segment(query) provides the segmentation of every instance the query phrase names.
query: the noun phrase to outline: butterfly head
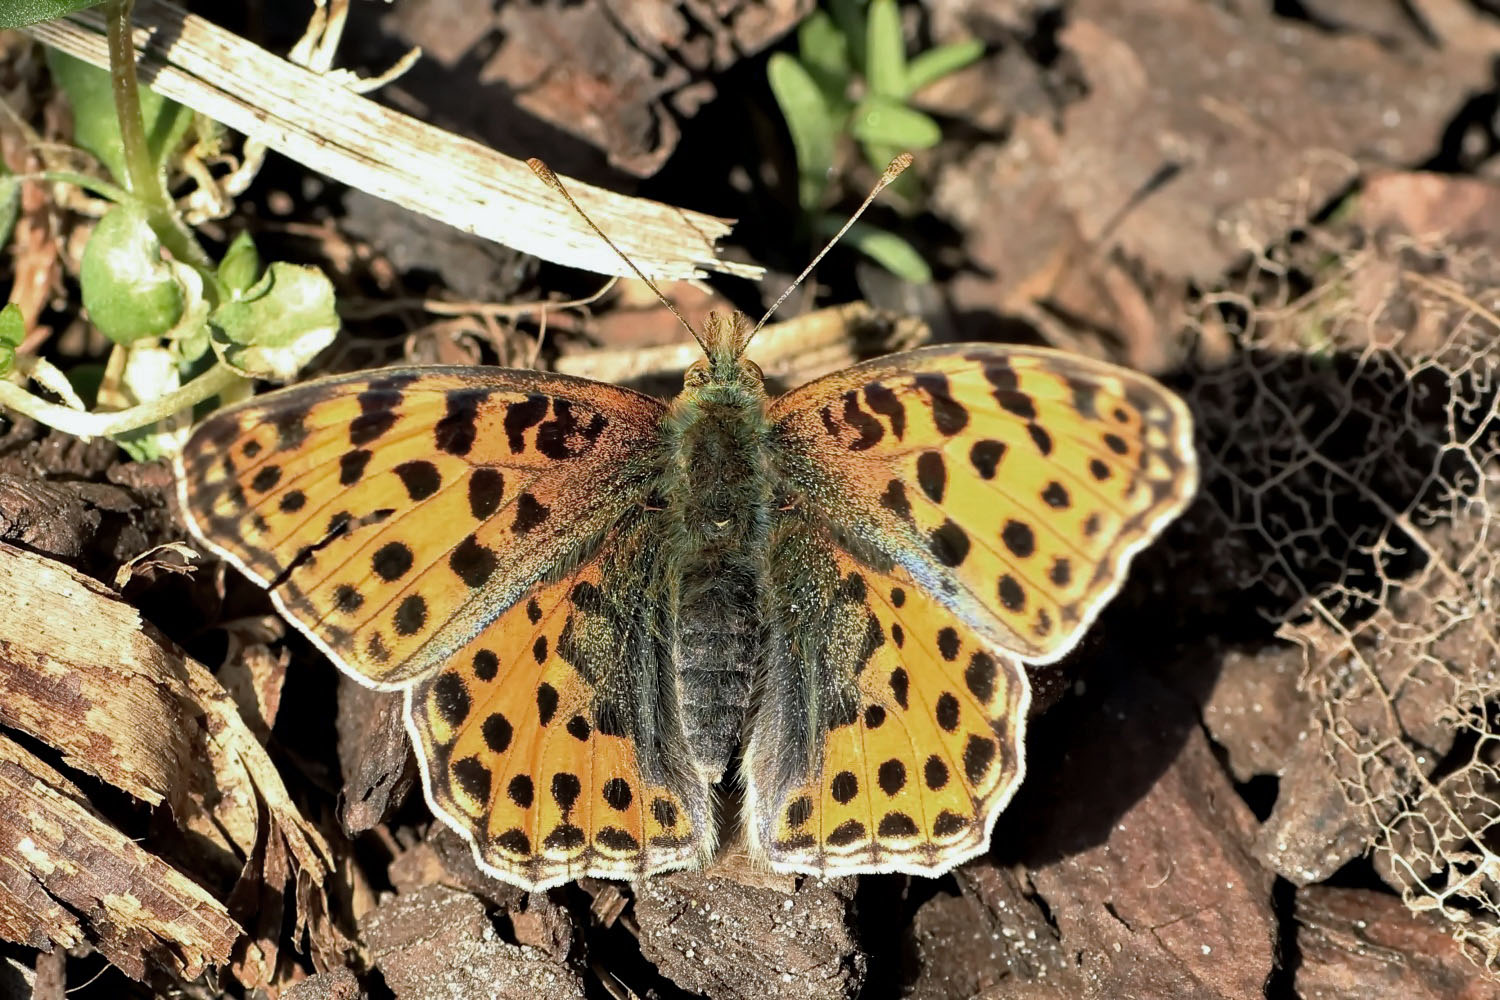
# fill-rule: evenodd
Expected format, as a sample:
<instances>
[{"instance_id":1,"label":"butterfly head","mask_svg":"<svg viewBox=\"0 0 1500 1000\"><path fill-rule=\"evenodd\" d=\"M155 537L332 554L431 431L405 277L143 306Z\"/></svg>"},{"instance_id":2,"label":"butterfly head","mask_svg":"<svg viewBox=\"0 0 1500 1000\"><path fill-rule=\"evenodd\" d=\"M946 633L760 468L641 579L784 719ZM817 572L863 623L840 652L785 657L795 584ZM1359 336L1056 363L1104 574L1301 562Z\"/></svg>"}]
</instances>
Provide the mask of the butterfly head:
<instances>
[{"instance_id":1,"label":"butterfly head","mask_svg":"<svg viewBox=\"0 0 1500 1000\"><path fill-rule=\"evenodd\" d=\"M711 385L737 387L753 393L764 393L764 375L758 365L743 356L754 330L745 314L735 311L728 314L710 313L704 326L703 334L700 341L705 351L705 357L693 363L685 372L684 383L686 389L700 389Z\"/></svg>"}]
</instances>

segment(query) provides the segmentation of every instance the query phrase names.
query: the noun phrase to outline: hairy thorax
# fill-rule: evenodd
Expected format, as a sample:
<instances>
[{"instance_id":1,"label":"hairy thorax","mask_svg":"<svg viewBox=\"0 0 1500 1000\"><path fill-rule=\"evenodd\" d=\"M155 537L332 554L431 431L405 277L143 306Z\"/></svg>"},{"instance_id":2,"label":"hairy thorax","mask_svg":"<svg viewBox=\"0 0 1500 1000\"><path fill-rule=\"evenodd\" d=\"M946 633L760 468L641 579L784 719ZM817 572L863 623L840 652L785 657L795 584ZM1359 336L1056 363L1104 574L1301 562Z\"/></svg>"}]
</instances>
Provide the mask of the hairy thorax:
<instances>
[{"instance_id":1,"label":"hairy thorax","mask_svg":"<svg viewBox=\"0 0 1500 1000\"><path fill-rule=\"evenodd\" d=\"M763 643L758 612L763 584L771 489L765 392L757 384L712 384L687 388L674 403L665 422L667 481L664 485L668 575L678 685L687 741L698 772L711 782L721 778L739 744Z\"/></svg>"}]
</instances>

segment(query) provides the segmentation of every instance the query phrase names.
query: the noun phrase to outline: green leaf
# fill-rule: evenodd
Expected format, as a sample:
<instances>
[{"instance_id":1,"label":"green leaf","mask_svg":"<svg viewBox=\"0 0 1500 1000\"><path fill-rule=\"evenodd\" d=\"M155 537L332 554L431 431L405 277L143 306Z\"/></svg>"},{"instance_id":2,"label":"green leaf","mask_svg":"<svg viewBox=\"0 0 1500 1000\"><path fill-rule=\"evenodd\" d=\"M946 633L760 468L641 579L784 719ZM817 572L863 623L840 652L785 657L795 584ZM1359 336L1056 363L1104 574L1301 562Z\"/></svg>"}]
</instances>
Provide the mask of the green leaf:
<instances>
[{"instance_id":1,"label":"green leaf","mask_svg":"<svg viewBox=\"0 0 1500 1000\"><path fill-rule=\"evenodd\" d=\"M131 406L159 398L181 387L181 376L176 359L169 348L151 344L140 344L126 349L124 365L116 388ZM113 436L116 443L136 461L151 461L178 450L187 430L187 421L176 427L173 421L163 420Z\"/></svg>"},{"instance_id":2,"label":"green leaf","mask_svg":"<svg viewBox=\"0 0 1500 1000\"><path fill-rule=\"evenodd\" d=\"M866 60L866 21L864 10L866 0L826 0L827 7L838 29L847 43L851 65L855 67L864 67Z\"/></svg>"},{"instance_id":3,"label":"green leaf","mask_svg":"<svg viewBox=\"0 0 1500 1000\"><path fill-rule=\"evenodd\" d=\"M175 272L161 257L161 245L147 221L145 209L133 204L116 205L100 220L83 251L80 272L81 297L94 325L114 343L125 345L144 338L160 336L175 325L183 314L186 296Z\"/></svg>"},{"instance_id":4,"label":"green leaf","mask_svg":"<svg viewBox=\"0 0 1500 1000\"><path fill-rule=\"evenodd\" d=\"M895 0L872 0L868 14L866 42L865 76L871 94L881 97L900 99L907 96L905 47L899 12Z\"/></svg>"},{"instance_id":5,"label":"green leaf","mask_svg":"<svg viewBox=\"0 0 1500 1000\"><path fill-rule=\"evenodd\" d=\"M984 43L976 39L968 41L939 46L921 53L911 60L906 69L906 96L916 93L924 86L971 64L983 56L985 51Z\"/></svg>"},{"instance_id":6,"label":"green leaf","mask_svg":"<svg viewBox=\"0 0 1500 1000\"><path fill-rule=\"evenodd\" d=\"M333 287L326 276L316 268L274 261L259 281L241 296L218 306L208 318L215 348L226 362L245 373L287 382L334 338L339 328Z\"/></svg>"},{"instance_id":7,"label":"green leaf","mask_svg":"<svg viewBox=\"0 0 1500 1000\"><path fill-rule=\"evenodd\" d=\"M74 135L76 143L103 162L115 179L126 187L130 187L109 72L48 47L44 52L54 79L67 95L74 111ZM139 92L148 150L157 169L161 170L167 157L175 151L192 121L193 114L191 110L142 86Z\"/></svg>"},{"instance_id":8,"label":"green leaf","mask_svg":"<svg viewBox=\"0 0 1500 1000\"><path fill-rule=\"evenodd\" d=\"M25 335L25 320L19 306L14 303L8 303L0 311L0 377L8 375L13 368L16 348L20 347Z\"/></svg>"},{"instance_id":9,"label":"green leaf","mask_svg":"<svg viewBox=\"0 0 1500 1000\"><path fill-rule=\"evenodd\" d=\"M784 117L791 135L797 159L799 203L804 211L811 212L820 206L832 166L838 127L814 78L797 60L784 53L775 53L770 58L767 69L769 84Z\"/></svg>"},{"instance_id":10,"label":"green leaf","mask_svg":"<svg viewBox=\"0 0 1500 1000\"><path fill-rule=\"evenodd\" d=\"M843 101L854 71L850 61L848 41L827 11L817 9L803 21L798 29L799 62L818 84L829 103Z\"/></svg>"},{"instance_id":11,"label":"green leaf","mask_svg":"<svg viewBox=\"0 0 1500 1000\"><path fill-rule=\"evenodd\" d=\"M901 279L919 284L932 282L932 273L925 260L911 244L889 231L857 221L849 230L844 238L849 244ZM826 216L819 219L816 229L831 237L843 223L835 216Z\"/></svg>"},{"instance_id":12,"label":"green leaf","mask_svg":"<svg viewBox=\"0 0 1500 1000\"><path fill-rule=\"evenodd\" d=\"M104 0L0 0L0 29L17 28L42 21L61 17L73 12L99 5Z\"/></svg>"},{"instance_id":13,"label":"green leaf","mask_svg":"<svg viewBox=\"0 0 1500 1000\"><path fill-rule=\"evenodd\" d=\"M873 95L862 101L851 116L850 133L862 143L890 146L906 150L926 149L936 145L941 139L941 128L931 117L898 101Z\"/></svg>"},{"instance_id":14,"label":"green leaf","mask_svg":"<svg viewBox=\"0 0 1500 1000\"><path fill-rule=\"evenodd\" d=\"M14 179L11 171L4 163L0 161L0 246L7 244L10 240L19 211L20 183Z\"/></svg>"},{"instance_id":15,"label":"green leaf","mask_svg":"<svg viewBox=\"0 0 1500 1000\"><path fill-rule=\"evenodd\" d=\"M246 291L256 282L261 272L261 259L253 240L248 231L242 230L232 241L221 260L218 270L219 277L224 286L233 294L237 295Z\"/></svg>"}]
</instances>

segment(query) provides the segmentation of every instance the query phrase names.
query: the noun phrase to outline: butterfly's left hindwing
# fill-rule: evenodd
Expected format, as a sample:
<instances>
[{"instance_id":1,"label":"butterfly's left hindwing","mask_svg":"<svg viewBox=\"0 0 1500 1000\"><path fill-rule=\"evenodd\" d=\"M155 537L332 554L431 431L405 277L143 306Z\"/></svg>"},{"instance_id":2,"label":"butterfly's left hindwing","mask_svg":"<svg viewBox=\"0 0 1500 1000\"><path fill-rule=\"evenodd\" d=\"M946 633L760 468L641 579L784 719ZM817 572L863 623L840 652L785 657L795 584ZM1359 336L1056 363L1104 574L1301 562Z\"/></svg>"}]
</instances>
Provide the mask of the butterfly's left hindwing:
<instances>
[{"instance_id":1,"label":"butterfly's left hindwing","mask_svg":"<svg viewBox=\"0 0 1500 1000\"><path fill-rule=\"evenodd\" d=\"M698 863L711 854L715 833L707 787L688 766L680 713L655 607L640 594L660 589L658 540L637 514L612 531L593 558L534 587L432 675L407 690L407 711L431 805L470 841L487 869L534 890L587 875L630 879Z\"/></svg>"}]
</instances>

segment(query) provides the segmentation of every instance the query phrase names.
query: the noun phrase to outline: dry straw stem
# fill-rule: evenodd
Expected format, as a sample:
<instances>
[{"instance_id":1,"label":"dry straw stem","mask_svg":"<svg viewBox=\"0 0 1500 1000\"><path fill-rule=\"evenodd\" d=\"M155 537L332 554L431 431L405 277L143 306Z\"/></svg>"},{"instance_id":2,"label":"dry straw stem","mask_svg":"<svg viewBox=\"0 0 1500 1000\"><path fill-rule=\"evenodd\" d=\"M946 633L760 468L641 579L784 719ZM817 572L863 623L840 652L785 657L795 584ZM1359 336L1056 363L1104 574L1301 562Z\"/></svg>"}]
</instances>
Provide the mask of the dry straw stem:
<instances>
[{"instance_id":1,"label":"dry straw stem","mask_svg":"<svg viewBox=\"0 0 1500 1000\"><path fill-rule=\"evenodd\" d=\"M764 327L749 352L768 376L780 379L788 389L870 357L916 348L932 339L930 329L919 319L873 308L862 301L816 310L788 321ZM687 342L614 350L595 350L560 357L555 364L556 371L611 382L677 374L703 355L696 343Z\"/></svg>"},{"instance_id":2,"label":"dry straw stem","mask_svg":"<svg viewBox=\"0 0 1500 1000\"><path fill-rule=\"evenodd\" d=\"M630 273L616 255L595 236L564 202L533 175L525 163L382 106L317 73L288 62L215 25L162 0L140 0L133 15L140 78L153 89L325 175L471 233L560 264L610 275ZM732 229L728 220L611 192L568 179L568 189L587 212L651 278L663 280L691 279L713 271L755 279L761 268L718 259L714 244ZM104 19L95 10L28 27L37 40L98 66L108 66Z\"/></svg>"}]
</instances>

